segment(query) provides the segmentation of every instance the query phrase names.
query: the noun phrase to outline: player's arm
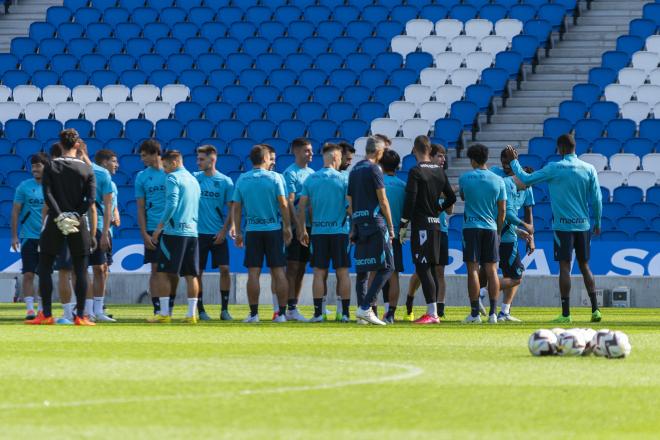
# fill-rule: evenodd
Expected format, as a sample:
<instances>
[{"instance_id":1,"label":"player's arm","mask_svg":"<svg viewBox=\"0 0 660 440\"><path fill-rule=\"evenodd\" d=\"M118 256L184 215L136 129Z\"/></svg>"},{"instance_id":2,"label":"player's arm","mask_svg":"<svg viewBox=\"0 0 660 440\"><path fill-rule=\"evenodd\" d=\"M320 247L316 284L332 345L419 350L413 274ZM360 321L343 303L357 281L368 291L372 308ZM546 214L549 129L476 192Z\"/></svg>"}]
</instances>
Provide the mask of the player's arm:
<instances>
[{"instance_id":1,"label":"player's arm","mask_svg":"<svg viewBox=\"0 0 660 440\"><path fill-rule=\"evenodd\" d=\"M307 206L309 198L305 195L301 195L299 200L297 224L300 225L306 225L306 216ZM297 237L301 244L305 246L309 246L309 235L305 227L297 228Z\"/></svg>"},{"instance_id":2,"label":"player's arm","mask_svg":"<svg viewBox=\"0 0 660 440\"><path fill-rule=\"evenodd\" d=\"M103 206L104 210L101 240L99 244L104 251L108 249L110 245L109 240L109 230L111 225L113 208L112 207L112 192L108 192L110 193L103 194Z\"/></svg>"},{"instance_id":3,"label":"player's arm","mask_svg":"<svg viewBox=\"0 0 660 440\"><path fill-rule=\"evenodd\" d=\"M19 249L20 242L18 238L18 220L23 204L15 200L13 204L11 216L11 229L12 239L11 246L14 251L18 251Z\"/></svg>"},{"instance_id":4,"label":"player's arm","mask_svg":"<svg viewBox=\"0 0 660 440\"><path fill-rule=\"evenodd\" d=\"M283 176L286 190L284 194L286 195L289 214L289 219L293 222L292 226L296 227L300 226L297 223L297 217L295 203L296 194L295 189L296 189L295 184L294 177L293 173L285 173Z\"/></svg>"},{"instance_id":5,"label":"player's arm","mask_svg":"<svg viewBox=\"0 0 660 440\"><path fill-rule=\"evenodd\" d=\"M501 235L504 223L506 216L506 209L507 209L506 205L506 200L498 200L497 205L498 210L497 217L497 231L498 235Z\"/></svg>"},{"instance_id":6,"label":"player's arm","mask_svg":"<svg viewBox=\"0 0 660 440\"><path fill-rule=\"evenodd\" d=\"M160 235L161 234L165 224L171 220L175 210L178 205L180 197L180 191L175 177L168 175L166 182L166 203L164 212L158 225L152 236L152 242L157 242Z\"/></svg>"},{"instance_id":7,"label":"player's arm","mask_svg":"<svg viewBox=\"0 0 660 440\"><path fill-rule=\"evenodd\" d=\"M597 174L593 168L590 174L591 177L590 182L591 202L591 206L594 218L594 231L593 229L595 235L600 235L601 229L602 207L602 195L597 175Z\"/></svg>"},{"instance_id":8,"label":"player's arm","mask_svg":"<svg viewBox=\"0 0 660 440\"><path fill-rule=\"evenodd\" d=\"M290 244L292 238L291 223L291 219L289 215L289 204L286 197L283 195L278 195L277 200L278 198L279 209L281 214L283 225L283 233L284 241L287 246Z\"/></svg>"},{"instance_id":9,"label":"player's arm","mask_svg":"<svg viewBox=\"0 0 660 440\"><path fill-rule=\"evenodd\" d=\"M227 215L220 231L216 235L214 244L222 244L226 239L227 233L231 230L232 226L232 203L228 201L227 206Z\"/></svg>"},{"instance_id":10,"label":"player's arm","mask_svg":"<svg viewBox=\"0 0 660 440\"><path fill-rule=\"evenodd\" d=\"M386 221L389 233L392 240L394 236L394 230L389 202L387 198L386 191L384 187L376 190L376 194L378 199L381 211Z\"/></svg>"},{"instance_id":11,"label":"player's arm","mask_svg":"<svg viewBox=\"0 0 660 440\"><path fill-rule=\"evenodd\" d=\"M418 172L416 167L410 170L407 181L405 190L404 207L403 209L401 223L407 225L413 215L418 191Z\"/></svg>"},{"instance_id":12,"label":"player's arm","mask_svg":"<svg viewBox=\"0 0 660 440\"><path fill-rule=\"evenodd\" d=\"M453 211L453 207L456 201L456 195L449 181L445 175L445 185L442 191L444 195L444 201L441 207L441 211L451 214ZM447 211L451 208L451 212Z\"/></svg>"},{"instance_id":13,"label":"player's arm","mask_svg":"<svg viewBox=\"0 0 660 440\"><path fill-rule=\"evenodd\" d=\"M533 208L533 205L529 205L524 207L524 222L531 227L531 232L533 235L534 231Z\"/></svg>"},{"instance_id":14,"label":"player's arm","mask_svg":"<svg viewBox=\"0 0 660 440\"><path fill-rule=\"evenodd\" d=\"M42 180L42 188L45 202L48 209L54 216L55 219L62 213L54 196L52 192L52 186L50 172L50 167L46 166L43 173Z\"/></svg>"},{"instance_id":15,"label":"player's arm","mask_svg":"<svg viewBox=\"0 0 660 440\"><path fill-rule=\"evenodd\" d=\"M154 250L156 249L155 245L152 243L151 238L147 231L145 200L144 196L136 198L137 206L137 216L138 224L142 238L143 238L144 244L147 249Z\"/></svg>"},{"instance_id":16,"label":"player's arm","mask_svg":"<svg viewBox=\"0 0 660 440\"><path fill-rule=\"evenodd\" d=\"M120 227L121 223L120 213L117 207L116 206L113 210L112 225L116 227Z\"/></svg>"},{"instance_id":17,"label":"player's arm","mask_svg":"<svg viewBox=\"0 0 660 440\"><path fill-rule=\"evenodd\" d=\"M234 232L234 237L235 243L237 247L242 248L243 246L243 238L241 228L242 206L242 202L235 200L232 204L232 229Z\"/></svg>"}]
</instances>

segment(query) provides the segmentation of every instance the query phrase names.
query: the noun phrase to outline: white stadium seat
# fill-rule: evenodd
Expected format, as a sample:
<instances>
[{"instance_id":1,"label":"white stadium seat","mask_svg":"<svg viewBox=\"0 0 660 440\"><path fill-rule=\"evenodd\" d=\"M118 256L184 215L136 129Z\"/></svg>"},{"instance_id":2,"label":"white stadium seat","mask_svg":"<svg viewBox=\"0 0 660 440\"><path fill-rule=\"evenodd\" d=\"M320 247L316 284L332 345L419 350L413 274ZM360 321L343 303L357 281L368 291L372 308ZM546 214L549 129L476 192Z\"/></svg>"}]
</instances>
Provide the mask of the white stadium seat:
<instances>
[{"instance_id":1,"label":"white stadium seat","mask_svg":"<svg viewBox=\"0 0 660 440\"><path fill-rule=\"evenodd\" d=\"M0 85L0 102L4 102L8 101L11 96L12 92L12 90L8 87L4 85Z\"/></svg>"},{"instance_id":2,"label":"white stadium seat","mask_svg":"<svg viewBox=\"0 0 660 440\"><path fill-rule=\"evenodd\" d=\"M377 118L372 121L371 126L371 134L383 134L391 138L395 137L398 131L400 125L399 122L393 119L385 118Z\"/></svg>"},{"instance_id":3,"label":"white stadium seat","mask_svg":"<svg viewBox=\"0 0 660 440\"><path fill-rule=\"evenodd\" d=\"M493 24L491 21L484 19L471 19L466 22L464 26L466 36L467 35L476 37L480 40L485 37L491 34L493 30Z\"/></svg>"},{"instance_id":4,"label":"white stadium seat","mask_svg":"<svg viewBox=\"0 0 660 440\"><path fill-rule=\"evenodd\" d=\"M660 103L657 103L654 107L653 105L652 111L655 117L655 118L659 118L657 117L660 116Z\"/></svg>"},{"instance_id":5,"label":"white stadium seat","mask_svg":"<svg viewBox=\"0 0 660 440\"><path fill-rule=\"evenodd\" d=\"M55 105L54 111L55 119L63 123L71 119L78 119L82 111L81 105L75 102L63 102Z\"/></svg>"},{"instance_id":6,"label":"white stadium seat","mask_svg":"<svg viewBox=\"0 0 660 440\"><path fill-rule=\"evenodd\" d=\"M162 119L168 119L172 111L172 106L168 102L160 101L156 101L148 103L144 106L144 110L145 118L155 124Z\"/></svg>"},{"instance_id":7,"label":"white stadium seat","mask_svg":"<svg viewBox=\"0 0 660 440\"><path fill-rule=\"evenodd\" d=\"M625 103L630 101L633 95L634 91L632 87L628 85L614 84L610 84L605 87L604 94L607 101L615 102L621 107Z\"/></svg>"},{"instance_id":8,"label":"white stadium seat","mask_svg":"<svg viewBox=\"0 0 660 440\"><path fill-rule=\"evenodd\" d=\"M445 85L438 88L435 93L436 101L444 103L449 106L454 102L461 100L465 90L461 87L456 85Z\"/></svg>"},{"instance_id":9,"label":"white stadium seat","mask_svg":"<svg viewBox=\"0 0 660 440\"><path fill-rule=\"evenodd\" d=\"M424 38L421 42L421 50L430 54L434 55L447 51L448 41L445 37L435 35L431 35Z\"/></svg>"},{"instance_id":10,"label":"white stadium seat","mask_svg":"<svg viewBox=\"0 0 660 440\"><path fill-rule=\"evenodd\" d=\"M655 186L658 180L658 178L654 172L650 171L634 171L627 176L627 182L629 186L635 186L641 188L645 193L648 188Z\"/></svg>"},{"instance_id":11,"label":"white stadium seat","mask_svg":"<svg viewBox=\"0 0 660 440\"><path fill-rule=\"evenodd\" d=\"M444 69L428 67L423 69L420 73L420 81L422 85L425 85L430 87L434 90L441 86L445 84L449 75Z\"/></svg>"},{"instance_id":12,"label":"white stadium seat","mask_svg":"<svg viewBox=\"0 0 660 440\"><path fill-rule=\"evenodd\" d=\"M124 124L129 120L133 119L137 119L142 111L142 106L136 102L129 101L117 103L114 109L115 120L116 119L120 121Z\"/></svg>"},{"instance_id":13,"label":"white stadium seat","mask_svg":"<svg viewBox=\"0 0 660 440\"><path fill-rule=\"evenodd\" d=\"M641 69L627 67L620 70L618 74L618 84L629 85L635 89L644 83L646 79L647 75L645 71Z\"/></svg>"},{"instance_id":14,"label":"white stadium seat","mask_svg":"<svg viewBox=\"0 0 660 440\"><path fill-rule=\"evenodd\" d=\"M638 51L633 54L632 59L632 66L635 68L641 69L645 71L647 75L652 71L656 69L660 63L660 55L654 52L642 51Z\"/></svg>"},{"instance_id":15,"label":"white stadium seat","mask_svg":"<svg viewBox=\"0 0 660 440\"><path fill-rule=\"evenodd\" d=\"M33 85L19 85L14 88L12 93L13 97L13 101L21 105L23 109L29 103L37 101L41 95L41 90Z\"/></svg>"},{"instance_id":16,"label":"white stadium seat","mask_svg":"<svg viewBox=\"0 0 660 440\"><path fill-rule=\"evenodd\" d=\"M398 153L401 158L402 158L406 155L411 153L413 142L412 138L402 137L395 137L391 138L392 144L390 148Z\"/></svg>"},{"instance_id":17,"label":"white stadium seat","mask_svg":"<svg viewBox=\"0 0 660 440\"><path fill-rule=\"evenodd\" d=\"M647 103L651 106L653 106L660 102L660 85L647 84L643 84L637 88L637 90L635 93L638 101Z\"/></svg>"},{"instance_id":18,"label":"white stadium seat","mask_svg":"<svg viewBox=\"0 0 660 440\"><path fill-rule=\"evenodd\" d=\"M654 70L650 72L649 76L649 80L650 84L656 85L660 85L660 68Z\"/></svg>"},{"instance_id":19,"label":"white stadium seat","mask_svg":"<svg viewBox=\"0 0 660 440\"><path fill-rule=\"evenodd\" d=\"M598 171L598 179L600 186L607 188L611 192L616 188L622 185L625 181L624 177L621 173L614 171L604 170L606 171Z\"/></svg>"},{"instance_id":20,"label":"white stadium seat","mask_svg":"<svg viewBox=\"0 0 660 440\"><path fill-rule=\"evenodd\" d=\"M660 153L650 153L645 155L642 159L642 166L643 170L655 173L656 177L660 180Z\"/></svg>"},{"instance_id":21,"label":"white stadium seat","mask_svg":"<svg viewBox=\"0 0 660 440\"><path fill-rule=\"evenodd\" d=\"M51 105L45 102L34 102L26 104L24 112L25 116L25 119L29 121L34 124L39 120L44 119L48 119L52 113L52 109Z\"/></svg>"},{"instance_id":22,"label":"white stadium seat","mask_svg":"<svg viewBox=\"0 0 660 440\"><path fill-rule=\"evenodd\" d=\"M439 68L443 69L447 71L451 71L456 69L460 67L462 63L464 58L463 54L455 52L443 52L435 55L435 65Z\"/></svg>"},{"instance_id":23,"label":"white stadium seat","mask_svg":"<svg viewBox=\"0 0 660 440\"><path fill-rule=\"evenodd\" d=\"M94 124L99 120L104 119L108 119L112 110L111 104L104 102L91 102L86 105L84 109L85 118Z\"/></svg>"},{"instance_id":24,"label":"white stadium seat","mask_svg":"<svg viewBox=\"0 0 660 440\"><path fill-rule=\"evenodd\" d=\"M509 41L505 36L491 35L482 39L480 44L483 52L489 52L495 54L506 50L509 44Z\"/></svg>"},{"instance_id":25,"label":"white stadium seat","mask_svg":"<svg viewBox=\"0 0 660 440\"><path fill-rule=\"evenodd\" d=\"M127 86L118 84L106 85L102 90L102 100L107 103L108 103L114 108L118 103L127 101L130 95L130 90Z\"/></svg>"},{"instance_id":26,"label":"white stadium seat","mask_svg":"<svg viewBox=\"0 0 660 440\"><path fill-rule=\"evenodd\" d=\"M468 53L476 51L479 43L478 39L474 37L463 35L452 38L451 43L450 42L452 52L461 53L465 57Z\"/></svg>"},{"instance_id":27,"label":"white stadium seat","mask_svg":"<svg viewBox=\"0 0 660 440\"><path fill-rule=\"evenodd\" d=\"M353 145L356 151L356 155L366 156L366 143L368 138L366 137L360 137L355 140Z\"/></svg>"},{"instance_id":28,"label":"white stadium seat","mask_svg":"<svg viewBox=\"0 0 660 440\"><path fill-rule=\"evenodd\" d=\"M442 19L435 23L435 27L436 35L442 36L449 39L460 35L463 29L463 24L460 20L454 19Z\"/></svg>"},{"instance_id":29,"label":"white stadium seat","mask_svg":"<svg viewBox=\"0 0 660 440\"><path fill-rule=\"evenodd\" d=\"M457 69L450 73L450 77L452 85L459 86L463 89L467 88L467 87L476 83L481 73L475 69L461 68Z\"/></svg>"},{"instance_id":30,"label":"white stadium seat","mask_svg":"<svg viewBox=\"0 0 660 440\"><path fill-rule=\"evenodd\" d=\"M413 139L420 135L428 135L431 128L431 124L428 120L417 118L409 119L403 122L402 127L403 136L407 138Z\"/></svg>"},{"instance_id":31,"label":"white stadium seat","mask_svg":"<svg viewBox=\"0 0 660 440\"><path fill-rule=\"evenodd\" d=\"M140 104L143 110L147 103L156 101L160 96L160 89L154 85L148 84L140 84L133 87L131 92L132 100Z\"/></svg>"},{"instance_id":32,"label":"white stadium seat","mask_svg":"<svg viewBox=\"0 0 660 440\"><path fill-rule=\"evenodd\" d=\"M580 154L579 159L592 165L598 172L603 171L607 167L608 163L608 159L604 155L597 153L585 153L581 155Z\"/></svg>"},{"instance_id":33,"label":"white stadium seat","mask_svg":"<svg viewBox=\"0 0 660 440\"><path fill-rule=\"evenodd\" d=\"M485 69L490 67L494 61L494 57L492 53L481 51L468 53L465 59L467 69L475 69L477 72L481 72Z\"/></svg>"},{"instance_id":34,"label":"white stadium seat","mask_svg":"<svg viewBox=\"0 0 660 440\"><path fill-rule=\"evenodd\" d=\"M495 24L495 35L503 36L506 37L509 42L517 35L523 31L523 24L520 20L514 19L499 19Z\"/></svg>"},{"instance_id":35,"label":"white stadium seat","mask_svg":"<svg viewBox=\"0 0 660 440\"><path fill-rule=\"evenodd\" d=\"M416 108L420 107L422 103L430 101L433 91L431 87L419 84L411 84L405 88L404 92L405 100L411 102L415 104Z\"/></svg>"},{"instance_id":36,"label":"white stadium seat","mask_svg":"<svg viewBox=\"0 0 660 440\"><path fill-rule=\"evenodd\" d=\"M22 109L21 105L19 103L11 102L0 102L0 123L5 124L8 120L12 119L16 119L20 116Z\"/></svg>"},{"instance_id":37,"label":"white stadium seat","mask_svg":"<svg viewBox=\"0 0 660 440\"><path fill-rule=\"evenodd\" d=\"M68 87L61 85L50 85L45 87L42 91L42 97L44 102L49 103L53 107L62 102L66 102L71 96L71 91Z\"/></svg>"},{"instance_id":38,"label":"white stadium seat","mask_svg":"<svg viewBox=\"0 0 660 440\"><path fill-rule=\"evenodd\" d=\"M177 103L186 101L190 95L190 89L186 86L182 84L169 84L164 86L161 91L162 101L169 103L173 108Z\"/></svg>"},{"instance_id":39,"label":"white stadium seat","mask_svg":"<svg viewBox=\"0 0 660 440\"><path fill-rule=\"evenodd\" d=\"M80 85L73 88L72 93L72 97L73 101L79 104L84 107L87 103L96 102L100 97L100 90L96 86L90 85Z\"/></svg>"},{"instance_id":40,"label":"white stadium seat","mask_svg":"<svg viewBox=\"0 0 660 440\"><path fill-rule=\"evenodd\" d=\"M417 107L414 103L405 101L394 101L389 105L389 109L388 114L390 118L398 121L400 125L406 120L413 118L416 112Z\"/></svg>"},{"instance_id":41,"label":"white stadium seat","mask_svg":"<svg viewBox=\"0 0 660 440\"><path fill-rule=\"evenodd\" d=\"M652 35L648 37L647 37L645 45L647 50L647 51L654 52L660 54L660 35Z\"/></svg>"},{"instance_id":42,"label":"white stadium seat","mask_svg":"<svg viewBox=\"0 0 660 440\"><path fill-rule=\"evenodd\" d=\"M425 37L430 35L434 28L434 24L430 20L422 19L414 19L406 22L406 35L415 37L419 43Z\"/></svg>"},{"instance_id":43,"label":"white stadium seat","mask_svg":"<svg viewBox=\"0 0 660 440\"><path fill-rule=\"evenodd\" d=\"M631 102L624 103L621 110L622 117L635 121L637 125L643 120L647 118L648 115L652 108L648 104L644 102L634 101L629 101Z\"/></svg>"},{"instance_id":44,"label":"white stadium seat","mask_svg":"<svg viewBox=\"0 0 660 440\"><path fill-rule=\"evenodd\" d=\"M398 35L393 38L391 44L392 52L398 53L404 58L410 53L415 52L419 44L416 38L412 36L402 35Z\"/></svg>"},{"instance_id":45,"label":"white stadium seat","mask_svg":"<svg viewBox=\"0 0 660 440\"><path fill-rule=\"evenodd\" d=\"M635 171L639 168L640 164L640 157L634 154L624 153L619 153L611 156L609 161L611 170L619 172L626 176Z\"/></svg>"},{"instance_id":46,"label":"white stadium seat","mask_svg":"<svg viewBox=\"0 0 660 440\"><path fill-rule=\"evenodd\" d=\"M422 119L426 119L433 125L437 120L445 117L448 110L448 106L445 102L431 101L423 104L420 108L420 115Z\"/></svg>"}]
</instances>

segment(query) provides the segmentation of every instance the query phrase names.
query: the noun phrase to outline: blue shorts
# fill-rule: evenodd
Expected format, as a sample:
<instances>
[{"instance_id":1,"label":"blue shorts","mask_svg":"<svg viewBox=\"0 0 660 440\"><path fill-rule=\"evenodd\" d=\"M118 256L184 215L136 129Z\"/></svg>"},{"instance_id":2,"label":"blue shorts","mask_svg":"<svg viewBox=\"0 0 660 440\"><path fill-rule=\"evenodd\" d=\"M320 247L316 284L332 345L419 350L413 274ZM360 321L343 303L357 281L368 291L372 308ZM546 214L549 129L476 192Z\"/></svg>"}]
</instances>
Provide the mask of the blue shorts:
<instances>
[{"instance_id":1,"label":"blue shorts","mask_svg":"<svg viewBox=\"0 0 660 440\"><path fill-rule=\"evenodd\" d=\"M207 234L200 234L198 238L199 248L199 256L200 270L205 270L207 264L209 252L211 255L211 265L214 270L221 266L229 266L229 250L227 240L226 240L221 244L214 244L215 239L215 235Z\"/></svg>"},{"instance_id":2,"label":"blue shorts","mask_svg":"<svg viewBox=\"0 0 660 440\"><path fill-rule=\"evenodd\" d=\"M376 229L371 232L359 231L354 239L355 241L355 268L356 272L366 272L375 271L383 269L394 269L394 258L388 232L383 229Z\"/></svg>"},{"instance_id":3,"label":"blue shorts","mask_svg":"<svg viewBox=\"0 0 660 440\"><path fill-rule=\"evenodd\" d=\"M348 234L317 234L311 236L311 243L310 247L311 255L310 263L313 268L324 269L329 269L331 260L334 269L343 268L347 268L351 266L349 253L350 249Z\"/></svg>"},{"instance_id":4,"label":"blue shorts","mask_svg":"<svg viewBox=\"0 0 660 440\"><path fill-rule=\"evenodd\" d=\"M161 246L157 245L155 250L151 250L145 247L144 250L144 261L143 259L144 264L157 263L159 262L160 255L160 247ZM153 232L154 231L147 231L148 236L152 236Z\"/></svg>"},{"instance_id":5,"label":"blue shorts","mask_svg":"<svg viewBox=\"0 0 660 440\"><path fill-rule=\"evenodd\" d=\"M490 229L468 228L463 230L463 262L474 262L482 264L489 263L495 263L499 262L499 239L496 231Z\"/></svg>"},{"instance_id":6,"label":"blue shorts","mask_svg":"<svg viewBox=\"0 0 660 440\"><path fill-rule=\"evenodd\" d=\"M199 276L199 249L197 237L191 237L168 235L163 234L160 238L160 245L158 271L170 274L177 274L180 276Z\"/></svg>"},{"instance_id":7,"label":"blue shorts","mask_svg":"<svg viewBox=\"0 0 660 440\"><path fill-rule=\"evenodd\" d=\"M575 250L576 259L580 262L585 262L590 260L590 249L591 231L554 231L554 261L572 261L572 251Z\"/></svg>"},{"instance_id":8,"label":"blue shorts","mask_svg":"<svg viewBox=\"0 0 660 440\"><path fill-rule=\"evenodd\" d=\"M282 229L273 231L251 231L245 233L245 249L244 266L248 268L263 267L265 257L267 267L271 268L282 267L286 266L285 248Z\"/></svg>"},{"instance_id":9,"label":"blue shorts","mask_svg":"<svg viewBox=\"0 0 660 440\"><path fill-rule=\"evenodd\" d=\"M502 242L499 247L500 259L499 266L504 277L516 280L521 279L524 271L524 267L520 259L520 256L518 250L518 243L508 242Z\"/></svg>"},{"instance_id":10,"label":"blue shorts","mask_svg":"<svg viewBox=\"0 0 660 440\"><path fill-rule=\"evenodd\" d=\"M286 257L287 261L292 261L306 263L310 261L310 249L298 241L295 230L293 232L293 237L290 244L286 249ZM311 235L311 229L307 228L308 235Z\"/></svg>"},{"instance_id":11,"label":"blue shorts","mask_svg":"<svg viewBox=\"0 0 660 440\"><path fill-rule=\"evenodd\" d=\"M22 241L20 253L21 253L22 269L22 274L29 273L37 273L39 261L39 239L26 239Z\"/></svg>"}]
</instances>

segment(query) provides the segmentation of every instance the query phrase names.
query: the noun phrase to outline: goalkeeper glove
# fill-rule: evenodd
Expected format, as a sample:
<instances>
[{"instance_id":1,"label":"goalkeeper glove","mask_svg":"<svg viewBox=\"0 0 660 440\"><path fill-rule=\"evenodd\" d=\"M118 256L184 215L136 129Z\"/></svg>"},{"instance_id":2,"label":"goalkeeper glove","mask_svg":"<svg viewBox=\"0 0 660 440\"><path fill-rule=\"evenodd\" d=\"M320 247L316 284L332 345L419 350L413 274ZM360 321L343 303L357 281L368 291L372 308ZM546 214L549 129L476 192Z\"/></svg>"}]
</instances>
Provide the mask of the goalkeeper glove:
<instances>
[{"instance_id":1,"label":"goalkeeper glove","mask_svg":"<svg viewBox=\"0 0 660 440\"><path fill-rule=\"evenodd\" d=\"M59 215L55 220L56 224L62 233L62 234L66 236L70 234L79 232L78 226L80 225L80 222L78 214L73 212L64 212Z\"/></svg>"},{"instance_id":2,"label":"goalkeeper glove","mask_svg":"<svg viewBox=\"0 0 660 440\"><path fill-rule=\"evenodd\" d=\"M399 228L399 240L401 244L404 244L406 240L407 242L407 237L409 222L407 219L401 219L401 220Z\"/></svg>"}]
</instances>

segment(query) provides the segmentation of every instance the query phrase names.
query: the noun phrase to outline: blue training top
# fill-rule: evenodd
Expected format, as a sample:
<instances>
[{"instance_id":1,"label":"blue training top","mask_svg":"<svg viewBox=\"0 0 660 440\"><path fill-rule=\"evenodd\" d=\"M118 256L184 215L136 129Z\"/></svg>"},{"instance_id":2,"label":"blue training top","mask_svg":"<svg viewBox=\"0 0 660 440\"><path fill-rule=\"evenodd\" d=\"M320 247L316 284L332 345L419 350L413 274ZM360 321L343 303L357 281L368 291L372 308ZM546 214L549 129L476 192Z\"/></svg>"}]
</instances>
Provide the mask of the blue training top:
<instances>
[{"instance_id":1,"label":"blue training top","mask_svg":"<svg viewBox=\"0 0 660 440\"><path fill-rule=\"evenodd\" d=\"M164 228L163 233L167 235L190 237L198 237L198 217L200 197L200 188L196 178L183 167L180 167L167 175L166 184L166 205L160 222L164 224Z\"/></svg>"},{"instance_id":2,"label":"blue training top","mask_svg":"<svg viewBox=\"0 0 660 440\"><path fill-rule=\"evenodd\" d=\"M112 183L111 181L112 191L112 204L111 221L114 217L114 212L118 205L118 190L117 186L114 181ZM110 234L112 237L113 233L113 227L111 223L110 230Z\"/></svg>"},{"instance_id":3,"label":"blue training top","mask_svg":"<svg viewBox=\"0 0 660 440\"><path fill-rule=\"evenodd\" d=\"M242 204L242 211L246 221L245 232L258 231L272 231L281 229L280 214L278 196L286 196L282 178L277 173L257 168L244 173L239 178L236 183L232 200Z\"/></svg>"},{"instance_id":4,"label":"blue training top","mask_svg":"<svg viewBox=\"0 0 660 440\"><path fill-rule=\"evenodd\" d=\"M199 234L214 235L218 233L224 225L226 214L226 205L230 203L234 188L234 184L230 178L216 170L212 176L207 176L204 172L200 171L193 173L200 185L201 194L199 212L198 230Z\"/></svg>"},{"instance_id":5,"label":"blue training top","mask_svg":"<svg viewBox=\"0 0 660 440\"><path fill-rule=\"evenodd\" d=\"M19 238L23 240L32 239L39 239L42 226L42 210L44 203L42 184L38 182L32 177L20 183L15 192L14 203L22 205L18 220L19 232Z\"/></svg>"},{"instance_id":6,"label":"blue training top","mask_svg":"<svg viewBox=\"0 0 660 440\"><path fill-rule=\"evenodd\" d=\"M467 229L471 228L497 230L497 203L503 200L507 200L506 192L503 179L493 173L489 170L479 169L475 169L462 175L459 179L459 185L461 194L465 201L463 229Z\"/></svg>"},{"instance_id":7,"label":"blue training top","mask_svg":"<svg viewBox=\"0 0 660 440\"><path fill-rule=\"evenodd\" d=\"M512 169L518 178L527 185L531 185L543 182L548 182L553 218L553 231L588 231L590 227L589 203L594 215L594 227L600 227L602 211L602 195L600 189L596 170L592 165L578 159L575 154L566 154L559 162L551 162L540 170L530 174L525 172L517 160L511 162Z\"/></svg>"},{"instance_id":8,"label":"blue training top","mask_svg":"<svg viewBox=\"0 0 660 440\"><path fill-rule=\"evenodd\" d=\"M295 193L294 202L294 207L297 207L302 191L304 183L308 177L314 174L314 170L308 166L304 168L299 167L295 162L288 167L286 169L283 174L286 186L286 192L287 198L290 193ZM309 213L307 213L307 226L310 226L309 219ZM295 225L294 221L291 225Z\"/></svg>"},{"instance_id":9,"label":"blue training top","mask_svg":"<svg viewBox=\"0 0 660 440\"><path fill-rule=\"evenodd\" d=\"M113 193L111 176L108 170L92 162L92 168L94 172L96 180L96 197L95 201L97 212L97 230L102 232L104 216L109 215L112 219L112 213L104 213L105 207L103 201L104 196Z\"/></svg>"},{"instance_id":10,"label":"blue training top","mask_svg":"<svg viewBox=\"0 0 660 440\"><path fill-rule=\"evenodd\" d=\"M525 191L525 196L524 203L522 206L526 207L535 205L535 201L533 191L531 187L528 187ZM495 166L488 169L497 175L503 178L511 177L504 172L504 170L500 167Z\"/></svg>"},{"instance_id":11,"label":"blue training top","mask_svg":"<svg viewBox=\"0 0 660 440\"><path fill-rule=\"evenodd\" d=\"M399 233L400 223L403 213L406 194L405 190L406 188L406 183L397 177L385 174L384 177L384 182L387 196L390 207L395 235L394 239L399 237Z\"/></svg>"},{"instance_id":12,"label":"blue training top","mask_svg":"<svg viewBox=\"0 0 660 440\"><path fill-rule=\"evenodd\" d=\"M506 210L506 216L501 238L501 242L512 243L517 243L518 237L516 233L516 228L522 222L518 216L518 211L524 204L527 198L527 189L519 191L515 183L513 176L503 178L507 195Z\"/></svg>"},{"instance_id":13,"label":"blue training top","mask_svg":"<svg viewBox=\"0 0 660 440\"><path fill-rule=\"evenodd\" d=\"M347 177L335 169L324 167L307 178L303 186L301 196L309 198L309 204L312 216L311 223L312 228L311 235L338 234L348 234L349 226L346 220L346 198L348 182Z\"/></svg>"},{"instance_id":14,"label":"blue training top","mask_svg":"<svg viewBox=\"0 0 660 440\"><path fill-rule=\"evenodd\" d=\"M352 200L352 222L359 228L367 231L386 228L386 222L380 210L380 204L375 190L384 188L384 176L379 166L366 159L357 163L349 174L348 194Z\"/></svg>"},{"instance_id":15,"label":"blue training top","mask_svg":"<svg viewBox=\"0 0 660 440\"><path fill-rule=\"evenodd\" d=\"M138 173L135 182L135 197L144 199L145 209L146 225L147 231L154 231L157 227L165 208L166 174L164 170L149 167Z\"/></svg>"}]
</instances>

